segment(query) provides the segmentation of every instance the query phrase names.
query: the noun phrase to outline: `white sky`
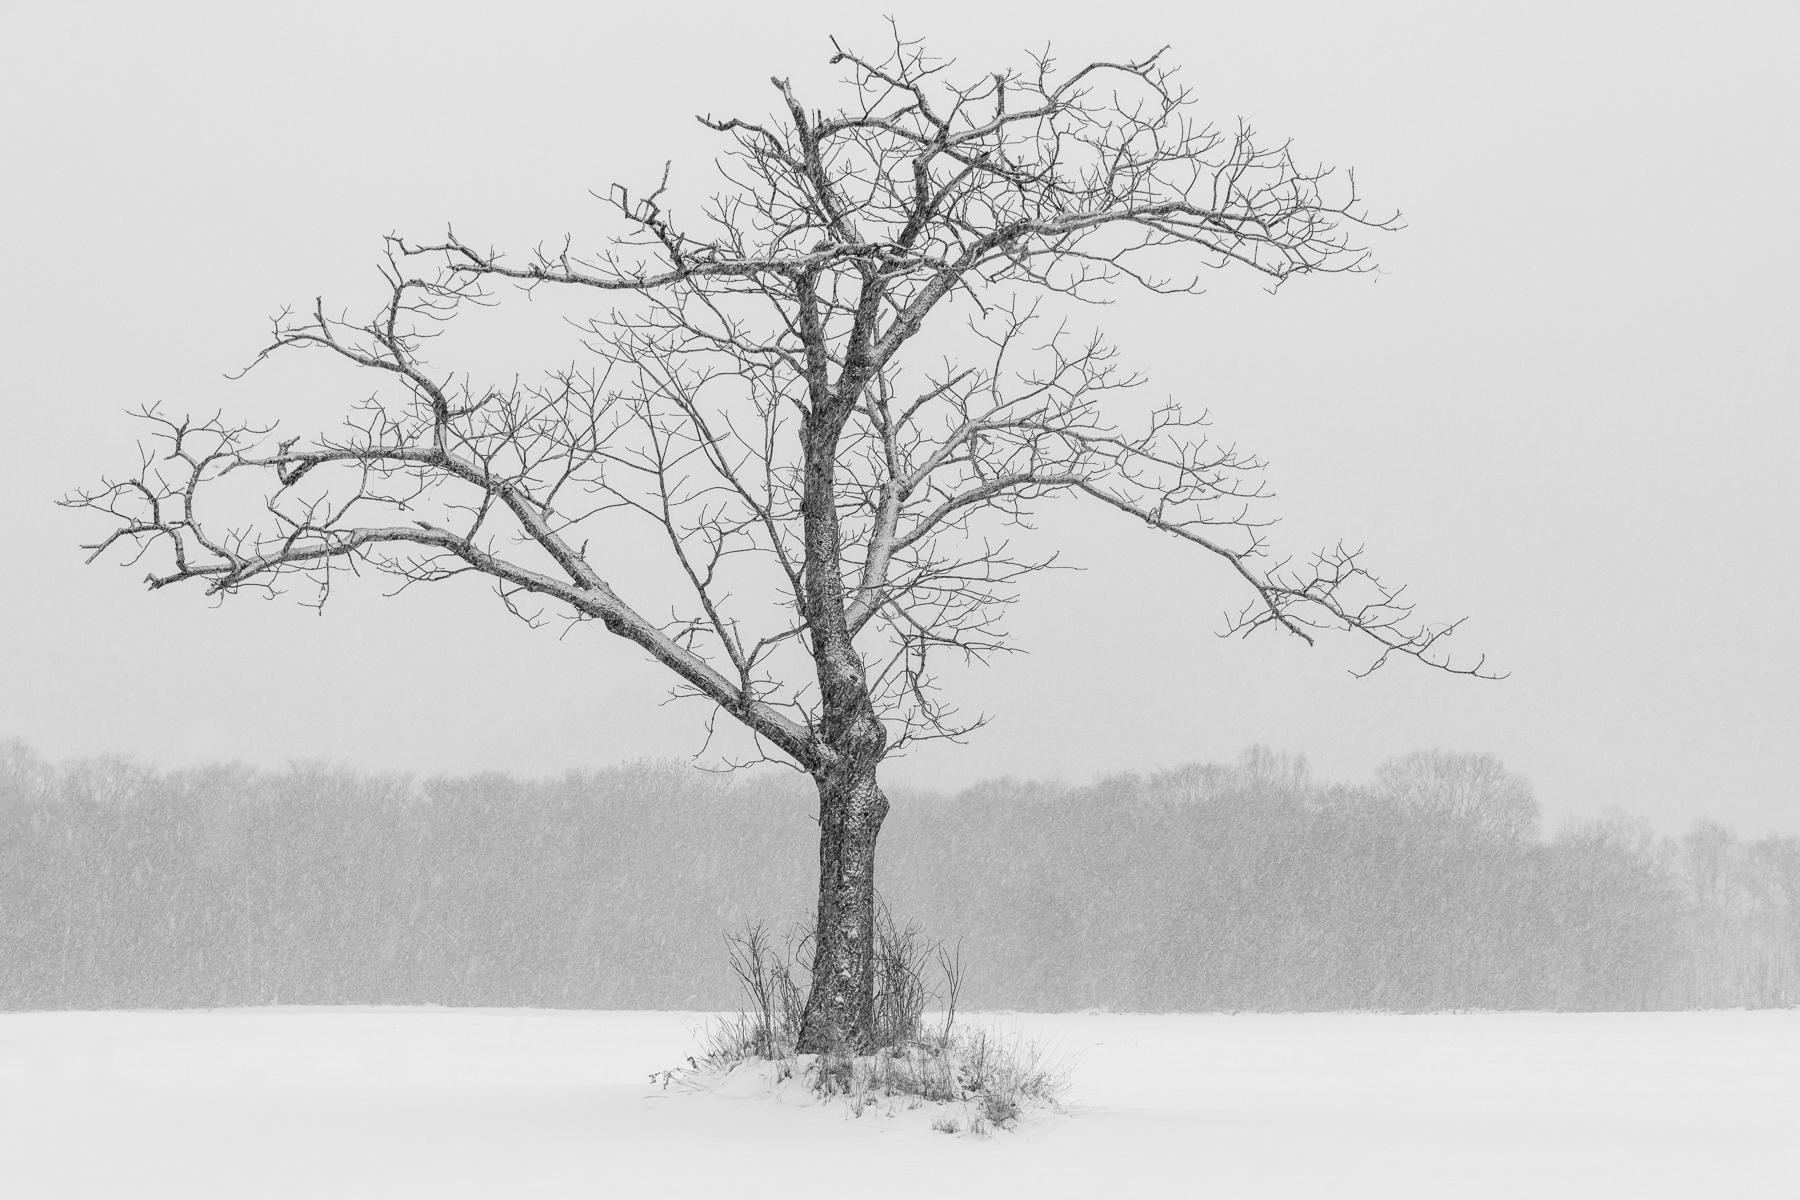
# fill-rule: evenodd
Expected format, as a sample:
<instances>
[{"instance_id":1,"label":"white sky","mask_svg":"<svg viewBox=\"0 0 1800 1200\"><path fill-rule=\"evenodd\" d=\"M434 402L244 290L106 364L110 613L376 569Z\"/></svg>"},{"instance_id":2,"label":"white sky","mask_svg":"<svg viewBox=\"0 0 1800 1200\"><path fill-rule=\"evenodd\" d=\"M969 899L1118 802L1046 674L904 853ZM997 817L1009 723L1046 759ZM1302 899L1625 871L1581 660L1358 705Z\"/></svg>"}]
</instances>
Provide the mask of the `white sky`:
<instances>
[{"instance_id":1,"label":"white sky","mask_svg":"<svg viewBox=\"0 0 1800 1200\"><path fill-rule=\"evenodd\" d=\"M1552 821L1618 804L1672 830L1707 812L1748 833L1799 829L1800 519L1792 457L1800 438L1800 245L1789 226L1800 213L1800 4L1754 0L1729 5L1225 5L909 3L904 28L975 71L1013 64L1046 41L1065 59L1136 56L1166 43L1209 114L1295 139L1302 155L1353 166L1371 204L1403 209L1410 228L1377 242L1381 276L1298 281L1275 298L1224 279L1202 298L1126 298L1100 317L1160 394L1212 409L1218 432L1270 460L1283 544L1301 552L1344 535L1435 616L1471 616L1459 640L1514 672L1503 684L1448 678L1402 662L1357 683L1347 643L1311 650L1269 632L1242 644L1211 636L1239 596L1212 563L1094 513L1055 514L1071 560L1090 569L1040 580L1011 618L1023 655L961 683L963 707L997 717L974 741L901 760L889 779L951 788L999 773L1068 778L1233 756L1256 741L1308 754L1320 775L1359 780L1385 757L1431 746L1494 752L1533 781ZM79 565L95 523L50 506L57 494L133 463L131 406L332 419L368 385L325 364L291 364L226 383L263 343L272 313L320 293L357 308L368 300L382 233L434 236L450 221L470 241L520 249L595 221L588 188L652 182L671 157L679 184L707 187L711 148L693 113L767 113L781 73L819 105L831 104L828 34L874 46L886 27L842 4L732 5L0 5L0 346L9 429L0 442L0 730L53 756L122 751L153 761L332 759L367 768L544 773L699 748L701 707L664 705L661 670L603 632L530 633L474 581L384 600L379 582L343 589L321 617L291 601L208 604L195 589L144 593L137 572Z\"/></svg>"}]
</instances>

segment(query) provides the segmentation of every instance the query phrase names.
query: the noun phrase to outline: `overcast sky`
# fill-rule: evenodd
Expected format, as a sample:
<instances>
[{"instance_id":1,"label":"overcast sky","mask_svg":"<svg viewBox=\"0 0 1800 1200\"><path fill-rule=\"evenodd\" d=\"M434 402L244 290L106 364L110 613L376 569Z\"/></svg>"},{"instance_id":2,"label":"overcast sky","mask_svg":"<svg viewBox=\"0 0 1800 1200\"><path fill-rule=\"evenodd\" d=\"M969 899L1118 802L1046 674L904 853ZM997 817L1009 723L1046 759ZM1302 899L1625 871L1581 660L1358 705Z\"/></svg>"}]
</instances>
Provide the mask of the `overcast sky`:
<instances>
[{"instance_id":1,"label":"overcast sky","mask_svg":"<svg viewBox=\"0 0 1800 1200\"><path fill-rule=\"evenodd\" d=\"M1040 578L1011 617L1023 654L957 683L962 704L996 719L971 741L900 760L890 779L950 789L1000 772L1081 782L1103 772L1233 758L1253 742L1305 753L1320 775L1357 781L1387 757L1426 747L1490 751L1533 781L1551 822L1620 805L1672 830L1708 813L1748 833L1800 829L1800 514L1793 457L1800 442L1800 72L1800 6L1788 0L1722 4L1194 5L908 3L903 28L975 72L1010 66L1048 42L1065 59L1137 56L1167 43L1207 114L1294 140L1302 156L1352 166L1372 206L1402 209L1408 228L1377 240L1379 276L1303 279L1274 296L1225 280L1201 298L1126 297L1096 315L1161 395L1211 409L1218 433L1268 459L1286 548L1355 541L1433 617L1470 617L1457 640L1513 673L1499 684L1446 677L1402 661L1359 683L1349 645L1213 636L1238 595L1214 564L1096 512L1057 512L1054 533L1083 571ZM655 181L666 158L695 193L707 187L712 146L694 113L767 114L780 73L819 106L834 102L827 35L875 46L886 27L842 4L720 4L262 5L0 3L0 353L8 428L0 441L0 729L55 757L117 751L162 764L326 758L367 768L545 773L699 749L702 709L664 704L661 669L592 626L563 638L522 628L474 581L385 598L379 583L344 588L320 616L290 600L208 603L197 589L142 590L142 569L80 565L94 522L51 506L56 495L132 464L135 405L320 420L362 397L364 380L322 369L273 369L226 382L263 344L274 311L317 295L366 303L382 233L434 236L450 221L469 241L519 248L594 224L593 188Z\"/></svg>"}]
</instances>

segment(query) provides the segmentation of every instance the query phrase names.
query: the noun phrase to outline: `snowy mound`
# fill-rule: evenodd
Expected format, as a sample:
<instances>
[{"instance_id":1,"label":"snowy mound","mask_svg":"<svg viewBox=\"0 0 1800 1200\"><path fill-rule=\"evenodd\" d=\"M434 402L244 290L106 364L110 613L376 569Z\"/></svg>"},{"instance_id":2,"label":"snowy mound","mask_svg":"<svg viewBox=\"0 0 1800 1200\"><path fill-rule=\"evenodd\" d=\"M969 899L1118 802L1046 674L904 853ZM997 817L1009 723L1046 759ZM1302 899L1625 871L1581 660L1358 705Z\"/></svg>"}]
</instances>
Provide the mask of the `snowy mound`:
<instances>
[{"instance_id":1,"label":"snowy mound","mask_svg":"<svg viewBox=\"0 0 1800 1200\"><path fill-rule=\"evenodd\" d=\"M1056 1111L1063 1078L1037 1067L1038 1057L1020 1060L1017 1041L1009 1044L983 1036L944 1046L918 1046L832 1062L810 1054L776 1059L750 1058L731 1064L702 1064L685 1071L665 1073L665 1081L688 1093L704 1093L728 1099L763 1099L788 1107L830 1106L856 1119L870 1118L942 1133L984 1135L1000 1130L1016 1130L1026 1117ZM1034 1073L1027 1077L1020 1062Z\"/></svg>"}]
</instances>

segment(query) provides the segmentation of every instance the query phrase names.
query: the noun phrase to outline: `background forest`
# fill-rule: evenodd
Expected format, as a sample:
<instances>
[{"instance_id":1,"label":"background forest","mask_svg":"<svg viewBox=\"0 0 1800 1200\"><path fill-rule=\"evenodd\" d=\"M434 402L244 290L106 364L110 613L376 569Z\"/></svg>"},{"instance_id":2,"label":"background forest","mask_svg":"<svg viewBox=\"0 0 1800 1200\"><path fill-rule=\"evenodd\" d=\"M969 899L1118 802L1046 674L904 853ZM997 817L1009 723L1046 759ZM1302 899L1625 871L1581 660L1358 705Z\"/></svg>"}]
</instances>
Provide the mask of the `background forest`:
<instances>
[{"instance_id":1,"label":"background forest","mask_svg":"<svg viewBox=\"0 0 1800 1200\"><path fill-rule=\"evenodd\" d=\"M999 780L951 796L898 794L882 842L881 890L895 917L964 947L967 1007L1031 1010L1648 1009L1800 1004L1800 837L1743 841L1711 822L1671 840L1622 815L1567 826L1546 839L1529 786L1490 757L1426 753L1387 763L1368 787L1314 782L1302 761L1255 749L1233 766L1201 765L1073 787ZM0 745L0 1009L39 1009L304 1004L416 1004L714 1009L738 1004L721 936L754 920L782 928L807 916L816 858L815 798L799 779L707 776L678 763L643 763L538 782L493 775L420 780L304 765L273 773L234 765L161 772L113 758L50 765L18 743Z\"/></svg>"}]
</instances>

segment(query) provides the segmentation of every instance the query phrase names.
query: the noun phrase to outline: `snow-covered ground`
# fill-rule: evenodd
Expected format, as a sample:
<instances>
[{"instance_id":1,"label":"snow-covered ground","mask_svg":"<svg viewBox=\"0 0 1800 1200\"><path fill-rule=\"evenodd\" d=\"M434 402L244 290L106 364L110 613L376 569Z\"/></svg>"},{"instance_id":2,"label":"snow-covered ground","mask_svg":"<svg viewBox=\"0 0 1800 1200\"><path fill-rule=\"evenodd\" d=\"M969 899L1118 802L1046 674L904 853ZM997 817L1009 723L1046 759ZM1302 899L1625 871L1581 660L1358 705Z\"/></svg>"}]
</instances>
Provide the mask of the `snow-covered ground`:
<instances>
[{"instance_id":1,"label":"snow-covered ground","mask_svg":"<svg viewBox=\"0 0 1800 1200\"><path fill-rule=\"evenodd\" d=\"M1642 1014L1294 1015L1022 1015L979 1019L1032 1036L1073 1063L1070 1109L985 1138L939 1134L917 1121L719 1094L691 1094L651 1084L650 1073L682 1063L704 1018L692 1014L420 1009L272 1009L204 1012L0 1014L0 1195L10 1200L69 1198L224 1200L661 1196L1054 1197L1546 1198L1800 1197L1800 1011Z\"/></svg>"}]
</instances>

